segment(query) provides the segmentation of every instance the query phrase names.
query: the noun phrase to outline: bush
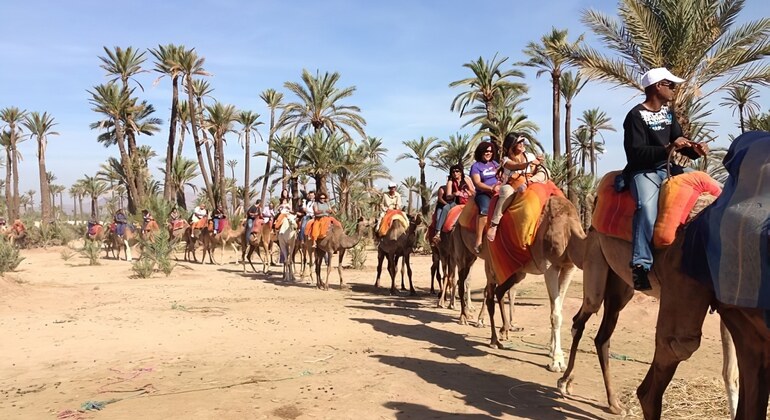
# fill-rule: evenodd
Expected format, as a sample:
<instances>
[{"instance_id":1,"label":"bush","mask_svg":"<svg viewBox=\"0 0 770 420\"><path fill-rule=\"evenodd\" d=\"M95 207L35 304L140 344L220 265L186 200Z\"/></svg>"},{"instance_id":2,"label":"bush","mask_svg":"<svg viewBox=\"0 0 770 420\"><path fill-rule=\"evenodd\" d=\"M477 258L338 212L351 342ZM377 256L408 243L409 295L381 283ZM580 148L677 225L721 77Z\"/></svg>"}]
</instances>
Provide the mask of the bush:
<instances>
[{"instance_id":1,"label":"bush","mask_svg":"<svg viewBox=\"0 0 770 420\"><path fill-rule=\"evenodd\" d=\"M68 261L74 257L76 253L70 248L68 247L64 249L63 249L60 254L61 258L65 261Z\"/></svg>"},{"instance_id":2,"label":"bush","mask_svg":"<svg viewBox=\"0 0 770 420\"><path fill-rule=\"evenodd\" d=\"M102 249L101 248L101 243L96 241L86 240L83 248L81 252L89 261L89 265L93 266L96 265L101 265L99 260Z\"/></svg>"},{"instance_id":3,"label":"bush","mask_svg":"<svg viewBox=\"0 0 770 420\"><path fill-rule=\"evenodd\" d=\"M365 240L364 242L363 240L350 250L350 254L352 263L352 269L361 269L364 267L367 257Z\"/></svg>"},{"instance_id":4,"label":"bush","mask_svg":"<svg viewBox=\"0 0 770 420\"><path fill-rule=\"evenodd\" d=\"M19 250L13 246L3 237L0 240L0 276L3 276L7 272L15 271L18 265L25 259L19 256Z\"/></svg>"},{"instance_id":5,"label":"bush","mask_svg":"<svg viewBox=\"0 0 770 420\"><path fill-rule=\"evenodd\" d=\"M132 265L132 269L139 278L150 278L154 271L155 262L147 258L141 258Z\"/></svg>"},{"instance_id":6,"label":"bush","mask_svg":"<svg viewBox=\"0 0 770 420\"><path fill-rule=\"evenodd\" d=\"M48 225L42 225L39 227L34 227L34 221L31 220L24 224L29 227L27 230L26 247L41 247L46 248L50 246L58 246L65 245L71 241L78 237L76 228L66 223L59 223L55 222Z\"/></svg>"},{"instance_id":7,"label":"bush","mask_svg":"<svg viewBox=\"0 0 770 420\"><path fill-rule=\"evenodd\" d=\"M150 274L156 267L168 277L176 265L172 260L175 242L171 240L167 229L160 229L151 240L140 239L141 255L140 261L144 261L138 270L150 270ZM144 276L136 269L137 263L134 269L138 276L142 278L150 277Z\"/></svg>"}]
</instances>

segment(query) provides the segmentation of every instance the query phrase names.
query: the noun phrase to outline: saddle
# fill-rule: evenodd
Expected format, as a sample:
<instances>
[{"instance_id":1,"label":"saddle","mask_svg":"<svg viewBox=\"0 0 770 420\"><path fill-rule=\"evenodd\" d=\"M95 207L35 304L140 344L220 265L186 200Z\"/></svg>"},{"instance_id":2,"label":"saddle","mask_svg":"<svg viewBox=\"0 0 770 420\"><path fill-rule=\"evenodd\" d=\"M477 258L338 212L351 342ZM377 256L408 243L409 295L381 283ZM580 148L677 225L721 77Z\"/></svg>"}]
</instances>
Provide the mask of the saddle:
<instances>
[{"instance_id":1,"label":"saddle","mask_svg":"<svg viewBox=\"0 0 770 420\"><path fill-rule=\"evenodd\" d=\"M336 225L342 228L342 224L335 218L331 216L325 216L318 219L314 219L308 222L306 226L305 231L306 236L310 238L315 241L325 238L331 225ZM316 229L312 229L315 224L319 224L321 226ZM315 230L317 233L317 237L314 237L313 233Z\"/></svg>"},{"instance_id":2,"label":"saddle","mask_svg":"<svg viewBox=\"0 0 770 420\"><path fill-rule=\"evenodd\" d=\"M275 220L274 224L273 225L273 229L278 230L279 230L284 221L286 217L286 214L284 213L280 213Z\"/></svg>"},{"instance_id":3,"label":"saddle","mask_svg":"<svg viewBox=\"0 0 770 420\"><path fill-rule=\"evenodd\" d=\"M170 222L171 230L174 231L176 230L185 228L187 224L186 223L183 219L177 219Z\"/></svg>"},{"instance_id":4,"label":"saddle","mask_svg":"<svg viewBox=\"0 0 770 420\"><path fill-rule=\"evenodd\" d=\"M721 189L719 184L704 172L694 171L672 177L665 181L661 187L658 205L658 214L653 233L653 246L658 247L664 247L673 243L678 228L687 222L690 213L698 198L702 194L720 195ZM597 191L597 201L592 217L592 226L600 233L632 242L632 235L633 217L636 210L636 203L628 189L618 193L614 186L615 177L620 174L619 170L607 174L602 178Z\"/></svg>"},{"instance_id":5,"label":"saddle","mask_svg":"<svg viewBox=\"0 0 770 420\"><path fill-rule=\"evenodd\" d=\"M103 227L101 224L97 223L95 224L89 224L87 234L90 236L96 236L103 231Z\"/></svg>"},{"instance_id":6,"label":"saddle","mask_svg":"<svg viewBox=\"0 0 770 420\"><path fill-rule=\"evenodd\" d=\"M380 224L378 232L377 231L378 236L382 237L386 235L394 221L400 221L405 226L409 227L409 221L405 212L401 211L402 210L389 209L385 214Z\"/></svg>"}]
</instances>

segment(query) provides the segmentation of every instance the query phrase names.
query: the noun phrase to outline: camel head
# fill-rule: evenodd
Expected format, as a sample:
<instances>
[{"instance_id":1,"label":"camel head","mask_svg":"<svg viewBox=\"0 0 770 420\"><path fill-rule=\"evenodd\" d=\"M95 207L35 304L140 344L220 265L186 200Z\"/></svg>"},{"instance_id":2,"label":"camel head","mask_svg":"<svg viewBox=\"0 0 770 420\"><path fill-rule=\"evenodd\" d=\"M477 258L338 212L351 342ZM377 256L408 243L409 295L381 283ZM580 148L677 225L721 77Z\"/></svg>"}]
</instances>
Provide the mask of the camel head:
<instances>
[{"instance_id":1,"label":"camel head","mask_svg":"<svg viewBox=\"0 0 770 420\"><path fill-rule=\"evenodd\" d=\"M279 234L283 234L290 230L296 231L298 226L297 221L297 216L291 213L286 215L284 221L281 225L279 230Z\"/></svg>"}]
</instances>

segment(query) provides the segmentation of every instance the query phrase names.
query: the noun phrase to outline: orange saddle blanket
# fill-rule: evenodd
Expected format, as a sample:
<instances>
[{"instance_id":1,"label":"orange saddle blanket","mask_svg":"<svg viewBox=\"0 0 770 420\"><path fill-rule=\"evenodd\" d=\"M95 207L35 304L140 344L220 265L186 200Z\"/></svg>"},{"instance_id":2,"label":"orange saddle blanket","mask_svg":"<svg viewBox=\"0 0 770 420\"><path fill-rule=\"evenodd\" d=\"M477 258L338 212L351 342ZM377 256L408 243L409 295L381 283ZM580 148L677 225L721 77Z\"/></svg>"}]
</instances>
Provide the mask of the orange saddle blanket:
<instances>
[{"instance_id":1,"label":"orange saddle blanket","mask_svg":"<svg viewBox=\"0 0 770 420\"><path fill-rule=\"evenodd\" d=\"M400 210L390 209L385 214L380 224L378 232L377 231L378 236L382 237L386 235L391 226L394 221L398 221L408 228L409 222L406 213Z\"/></svg>"},{"instance_id":2,"label":"orange saddle blanket","mask_svg":"<svg viewBox=\"0 0 770 420\"><path fill-rule=\"evenodd\" d=\"M282 224L286 217L286 214L284 213L279 213L273 225L273 228L277 230L279 230Z\"/></svg>"},{"instance_id":3,"label":"orange saddle blanket","mask_svg":"<svg viewBox=\"0 0 770 420\"><path fill-rule=\"evenodd\" d=\"M315 241L322 239L326 237L329 229L332 224L342 227L342 224L336 218L329 216L325 217L321 217L320 219L314 219L308 222L305 229L305 235ZM319 227L315 228L312 227L318 222Z\"/></svg>"},{"instance_id":4,"label":"orange saddle blanket","mask_svg":"<svg viewBox=\"0 0 770 420\"><path fill-rule=\"evenodd\" d=\"M564 197L562 192L551 180L544 183L533 183L522 193L516 193L509 207L505 210L498 226L495 240L489 243L490 261L496 280L500 284L504 282L529 262L532 257L529 248L532 244L541 221L541 216L545 205L551 197ZM496 204L498 197L494 196L490 204L490 214Z\"/></svg>"},{"instance_id":5,"label":"orange saddle blanket","mask_svg":"<svg viewBox=\"0 0 770 420\"><path fill-rule=\"evenodd\" d=\"M695 171L671 177L662 184L658 205L658 214L653 233L653 246L658 247L668 246L674 241L677 229L686 222L690 212L701 194L707 193L717 197L721 192L721 186L705 172ZM636 204L629 190L618 193L614 187L614 179L621 171L615 171L607 174L602 178L597 191L597 202L592 217L592 225L598 232L628 241L632 241L632 232L633 216L636 209Z\"/></svg>"}]
</instances>

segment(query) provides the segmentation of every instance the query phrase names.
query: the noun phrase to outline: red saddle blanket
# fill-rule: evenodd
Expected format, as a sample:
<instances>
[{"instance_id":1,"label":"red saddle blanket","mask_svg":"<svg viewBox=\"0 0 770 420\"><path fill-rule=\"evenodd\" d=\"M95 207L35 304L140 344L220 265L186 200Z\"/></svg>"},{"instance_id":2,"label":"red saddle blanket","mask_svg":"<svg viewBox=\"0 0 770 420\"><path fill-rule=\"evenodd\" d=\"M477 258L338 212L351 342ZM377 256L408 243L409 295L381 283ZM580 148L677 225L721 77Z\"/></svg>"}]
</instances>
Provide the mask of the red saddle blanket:
<instances>
[{"instance_id":1,"label":"red saddle blanket","mask_svg":"<svg viewBox=\"0 0 770 420\"><path fill-rule=\"evenodd\" d=\"M96 236L102 232L103 230L103 225L99 224L94 224L89 226L87 234L90 236Z\"/></svg>"},{"instance_id":2,"label":"red saddle blanket","mask_svg":"<svg viewBox=\"0 0 770 420\"><path fill-rule=\"evenodd\" d=\"M661 187L658 205L658 214L653 233L653 244L656 248L670 245L675 238L677 229L685 223L695 203L700 195L706 193L717 196L721 193L721 186L705 172L693 171L672 177L665 181ZM629 190L618 193L614 187L614 179L621 171L615 171L607 174L602 178L597 191L597 202L592 217L592 225L598 232L628 241L632 241L632 232L633 216L636 209L636 204Z\"/></svg>"},{"instance_id":3,"label":"red saddle blanket","mask_svg":"<svg viewBox=\"0 0 770 420\"><path fill-rule=\"evenodd\" d=\"M176 230L186 228L187 224L185 220L181 219L177 219L170 222L172 230Z\"/></svg>"},{"instance_id":4,"label":"red saddle blanket","mask_svg":"<svg viewBox=\"0 0 770 420\"><path fill-rule=\"evenodd\" d=\"M380 224L378 232L378 236L382 237L386 235L391 226L394 221L398 221L408 228L409 222L406 213L400 210L390 209L385 214Z\"/></svg>"},{"instance_id":5,"label":"red saddle blanket","mask_svg":"<svg viewBox=\"0 0 770 420\"><path fill-rule=\"evenodd\" d=\"M533 258L529 248L532 244L541 221L543 208L551 197L564 197L562 192L551 180L544 183L533 183L522 193L517 193L511 202L510 206L505 210L498 226L495 240L489 243L490 262L498 284L501 284L527 264ZM490 204L490 214L496 204L498 196L494 196Z\"/></svg>"}]
</instances>

